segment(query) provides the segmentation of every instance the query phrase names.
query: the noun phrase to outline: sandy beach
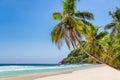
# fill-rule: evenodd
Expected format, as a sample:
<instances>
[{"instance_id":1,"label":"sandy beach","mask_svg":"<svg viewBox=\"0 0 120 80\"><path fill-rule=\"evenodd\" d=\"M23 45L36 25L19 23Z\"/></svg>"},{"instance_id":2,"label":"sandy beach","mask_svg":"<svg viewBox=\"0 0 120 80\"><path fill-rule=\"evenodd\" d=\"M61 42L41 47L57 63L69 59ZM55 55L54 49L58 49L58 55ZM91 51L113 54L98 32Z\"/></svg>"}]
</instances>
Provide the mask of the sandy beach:
<instances>
[{"instance_id":1,"label":"sandy beach","mask_svg":"<svg viewBox=\"0 0 120 80\"><path fill-rule=\"evenodd\" d=\"M51 72L39 74L33 74L21 76L11 77L5 78L1 78L0 80L120 80L120 71L114 69L108 66L104 65L101 66L100 66L93 68L86 69L80 70L69 70L65 71Z\"/></svg>"},{"instance_id":2,"label":"sandy beach","mask_svg":"<svg viewBox=\"0 0 120 80\"><path fill-rule=\"evenodd\" d=\"M64 74L62 74L54 76L42 78L36 79L34 80L120 80L120 71L114 69L108 66L102 66L100 67L94 68L82 70L73 71L72 73Z\"/></svg>"},{"instance_id":3,"label":"sandy beach","mask_svg":"<svg viewBox=\"0 0 120 80\"><path fill-rule=\"evenodd\" d=\"M73 69L69 70L65 70L53 72L49 72L39 73L30 74L17 76L4 78L0 78L0 80L35 80L35 79L44 77L53 76L61 74L65 74L72 73L74 71L79 70L77 69Z\"/></svg>"}]
</instances>

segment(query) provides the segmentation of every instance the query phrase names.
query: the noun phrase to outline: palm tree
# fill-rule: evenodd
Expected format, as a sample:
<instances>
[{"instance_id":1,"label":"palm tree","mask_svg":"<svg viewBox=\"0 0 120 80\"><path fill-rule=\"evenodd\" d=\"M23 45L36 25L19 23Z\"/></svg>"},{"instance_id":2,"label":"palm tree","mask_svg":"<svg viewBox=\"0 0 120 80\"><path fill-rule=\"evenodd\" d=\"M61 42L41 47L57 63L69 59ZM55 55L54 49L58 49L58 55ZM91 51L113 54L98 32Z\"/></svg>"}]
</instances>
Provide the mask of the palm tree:
<instances>
[{"instance_id":1,"label":"palm tree","mask_svg":"<svg viewBox=\"0 0 120 80\"><path fill-rule=\"evenodd\" d=\"M75 38L75 34L77 38L81 38L83 29L85 25L86 24L91 25L93 24L91 24L84 19L90 19L88 20L94 19L93 16L94 15L88 12L83 12L75 11L75 6L76 8L75 4L76 0L64 0L63 3L63 13L57 12L53 13L53 18L54 20L58 20L60 21L55 27L51 33L52 39L52 41L56 43L59 48L60 48L61 44L61 43L63 40L63 39L65 40L68 47L70 48L70 44L71 42L74 48L76 47L77 40ZM77 18L80 17L82 18Z\"/></svg>"},{"instance_id":2,"label":"palm tree","mask_svg":"<svg viewBox=\"0 0 120 80\"><path fill-rule=\"evenodd\" d=\"M85 36L89 49L89 51L90 53L98 58L102 55L103 55L103 54L106 50L106 44L104 40L104 39L108 33L107 31L103 31L98 33L99 27L95 26L91 28L92 27L89 27L85 28L87 29L87 34L86 32Z\"/></svg>"},{"instance_id":3,"label":"palm tree","mask_svg":"<svg viewBox=\"0 0 120 80\"><path fill-rule=\"evenodd\" d=\"M108 44L108 52L109 56L113 57L111 58L113 59L109 60L111 65L114 65L114 67L119 68L120 66L120 50L119 52L120 48L120 8L117 8L115 12L109 12L109 14L113 19L113 21L105 26L105 29L111 29L110 35L110 39L109 37L107 41L109 42L107 42Z\"/></svg>"},{"instance_id":4,"label":"palm tree","mask_svg":"<svg viewBox=\"0 0 120 80\"><path fill-rule=\"evenodd\" d=\"M120 34L120 8L117 8L115 12L109 12L109 14L113 19L113 21L105 26L105 29L111 29L112 27L111 35Z\"/></svg>"},{"instance_id":5,"label":"palm tree","mask_svg":"<svg viewBox=\"0 0 120 80\"><path fill-rule=\"evenodd\" d=\"M109 50L110 54L109 52L110 55L113 59L112 58L110 64L114 65L116 68L120 69L120 37L118 35L120 34L113 36L113 37L110 42L112 42L112 44L110 46Z\"/></svg>"},{"instance_id":6,"label":"palm tree","mask_svg":"<svg viewBox=\"0 0 120 80\"><path fill-rule=\"evenodd\" d=\"M58 46L59 50L61 46L63 41L65 41L69 49L70 49L71 43L74 48L78 47L77 44L79 44L79 46L82 51L93 59L101 63L104 63L99 59L98 59L93 55L92 55L86 51L84 47L82 45L81 40L83 40L83 38L86 33L86 27L88 26L92 28L93 26L92 24L87 21L88 20L93 20L94 18L92 13L88 12L84 12L76 11L76 5L75 7L76 0L63 0L63 13L57 12L53 13L53 18L54 20L58 20L59 22L54 28L51 33L52 41L56 43L55 44Z\"/></svg>"},{"instance_id":7,"label":"palm tree","mask_svg":"<svg viewBox=\"0 0 120 80\"><path fill-rule=\"evenodd\" d=\"M112 38L108 36L107 35L105 42L107 44L106 47L106 55L108 55L104 57L105 62L109 64L110 66L111 64L114 68L119 69L120 69L120 50L119 52L120 48L120 47L118 39L116 39L116 36L113 36ZM120 38L119 37L119 39L120 39Z\"/></svg>"}]
</instances>

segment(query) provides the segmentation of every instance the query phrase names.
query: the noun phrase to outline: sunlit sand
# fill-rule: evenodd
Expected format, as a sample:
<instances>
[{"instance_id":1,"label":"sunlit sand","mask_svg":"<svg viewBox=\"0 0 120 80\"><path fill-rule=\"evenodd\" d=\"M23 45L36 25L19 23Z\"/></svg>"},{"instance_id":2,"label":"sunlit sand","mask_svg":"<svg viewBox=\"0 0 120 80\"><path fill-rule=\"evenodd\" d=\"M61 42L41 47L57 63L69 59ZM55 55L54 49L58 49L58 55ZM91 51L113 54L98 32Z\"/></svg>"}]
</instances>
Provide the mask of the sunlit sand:
<instances>
[{"instance_id":1,"label":"sunlit sand","mask_svg":"<svg viewBox=\"0 0 120 80\"><path fill-rule=\"evenodd\" d=\"M102 66L100 67L99 67L87 69L74 71L72 73L64 74L57 75L48 77L40 78L34 80L120 80L120 71L118 71L108 66Z\"/></svg>"},{"instance_id":2,"label":"sunlit sand","mask_svg":"<svg viewBox=\"0 0 120 80\"><path fill-rule=\"evenodd\" d=\"M104 65L103 65L96 67L87 69L79 70L73 70L61 71L53 72L43 73L41 74L42 73L35 74L23 75L14 77L2 78L0 80L120 80L120 71L112 68L108 66Z\"/></svg>"}]
</instances>

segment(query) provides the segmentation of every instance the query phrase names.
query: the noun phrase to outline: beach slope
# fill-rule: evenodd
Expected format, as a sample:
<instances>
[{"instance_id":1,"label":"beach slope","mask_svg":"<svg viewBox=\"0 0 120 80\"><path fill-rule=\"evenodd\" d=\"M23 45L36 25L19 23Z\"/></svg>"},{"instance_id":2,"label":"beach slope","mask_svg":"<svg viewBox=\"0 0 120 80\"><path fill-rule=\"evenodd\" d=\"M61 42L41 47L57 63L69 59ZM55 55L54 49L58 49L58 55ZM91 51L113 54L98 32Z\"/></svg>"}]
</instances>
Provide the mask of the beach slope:
<instances>
[{"instance_id":1,"label":"beach slope","mask_svg":"<svg viewBox=\"0 0 120 80\"><path fill-rule=\"evenodd\" d=\"M62 74L51 76L41 78L35 79L33 80L120 80L120 71L119 71L108 66L101 66L99 67L93 68L81 70L74 71L71 73L66 74Z\"/></svg>"}]
</instances>

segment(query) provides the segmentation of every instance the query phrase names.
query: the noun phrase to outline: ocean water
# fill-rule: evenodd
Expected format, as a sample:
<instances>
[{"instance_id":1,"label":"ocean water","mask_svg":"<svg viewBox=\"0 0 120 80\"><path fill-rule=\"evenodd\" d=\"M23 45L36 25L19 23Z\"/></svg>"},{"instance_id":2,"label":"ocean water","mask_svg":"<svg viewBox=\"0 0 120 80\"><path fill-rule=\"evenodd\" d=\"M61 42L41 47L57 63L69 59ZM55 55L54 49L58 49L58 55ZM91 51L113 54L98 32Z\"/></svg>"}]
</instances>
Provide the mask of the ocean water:
<instances>
[{"instance_id":1,"label":"ocean water","mask_svg":"<svg viewBox=\"0 0 120 80\"><path fill-rule=\"evenodd\" d=\"M51 72L64 70L75 69L80 68L78 69L83 69L93 67L97 65L87 64L74 65L70 64L72 65L68 65L54 64L0 64L0 78L14 76L22 75L36 73Z\"/></svg>"}]
</instances>

